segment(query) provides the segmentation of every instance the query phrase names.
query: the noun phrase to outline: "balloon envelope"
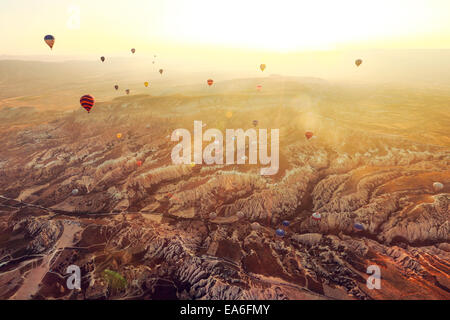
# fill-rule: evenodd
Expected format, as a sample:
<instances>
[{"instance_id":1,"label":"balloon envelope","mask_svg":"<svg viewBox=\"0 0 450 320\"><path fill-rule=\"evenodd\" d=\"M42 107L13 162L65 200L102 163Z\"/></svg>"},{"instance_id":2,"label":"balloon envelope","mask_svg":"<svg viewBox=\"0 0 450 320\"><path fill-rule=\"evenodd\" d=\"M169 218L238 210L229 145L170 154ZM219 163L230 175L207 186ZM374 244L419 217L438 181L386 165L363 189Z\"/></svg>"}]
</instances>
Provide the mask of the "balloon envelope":
<instances>
[{"instance_id":1,"label":"balloon envelope","mask_svg":"<svg viewBox=\"0 0 450 320\"><path fill-rule=\"evenodd\" d=\"M364 62L360 59L357 59L355 62L356 66L358 67Z\"/></svg>"},{"instance_id":2,"label":"balloon envelope","mask_svg":"<svg viewBox=\"0 0 450 320\"><path fill-rule=\"evenodd\" d=\"M257 126L259 122L257 121L259 120L253 120L252 123L255 127Z\"/></svg>"},{"instance_id":3,"label":"balloon envelope","mask_svg":"<svg viewBox=\"0 0 450 320\"><path fill-rule=\"evenodd\" d=\"M444 187L444 185L442 183L438 182L434 182L433 185L434 190L437 192L437 191L441 191Z\"/></svg>"},{"instance_id":4,"label":"balloon envelope","mask_svg":"<svg viewBox=\"0 0 450 320\"><path fill-rule=\"evenodd\" d=\"M312 219L318 221L320 221L322 217L321 214L316 212L317 213L313 213L312 215Z\"/></svg>"},{"instance_id":5,"label":"balloon envelope","mask_svg":"<svg viewBox=\"0 0 450 320\"><path fill-rule=\"evenodd\" d=\"M290 222L286 220L285 220L282 222L283 226L287 226L286 227L290 225Z\"/></svg>"},{"instance_id":6,"label":"balloon envelope","mask_svg":"<svg viewBox=\"0 0 450 320\"><path fill-rule=\"evenodd\" d=\"M360 223L356 223L355 222L354 227L357 231L362 231L364 230L364 226Z\"/></svg>"},{"instance_id":7,"label":"balloon envelope","mask_svg":"<svg viewBox=\"0 0 450 320\"><path fill-rule=\"evenodd\" d=\"M132 48L131 51L133 54L137 51L136 50L135 48Z\"/></svg>"},{"instance_id":8,"label":"balloon envelope","mask_svg":"<svg viewBox=\"0 0 450 320\"><path fill-rule=\"evenodd\" d=\"M211 212L209 216L210 219L214 219L217 218L217 213L215 212Z\"/></svg>"},{"instance_id":9,"label":"balloon envelope","mask_svg":"<svg viewBox=\"0 0 450 320\"><path fill-rule=\"evenodd\" d=\"M259 223L255 222L251 224L251 228L254 230L259 230L261 226L260 225Z\"/></svg>"},{"instance_id":10,"label":"balloon envelope","mask_svg":"<svg viewBox=\"0 0 450 320\"><path fill-rule=\"evenodd\" d=\"M140 161L137 161L137 165L138 167L142 166L142 161L138 160Z\"/></svg>"},{"instance_id":11,"label":"balloon envelope","mask_svg":"<svg viewBox=\"0 0 450 320\"><path fill-rule=\"evenodd\" d=\"M145 82L144 85L146 87L150 86L149 85L149 82Z\"/></svg>"},{"instance_id":12,"label":"balloon envelope","mask_svg":"<svg viewBox=\"0 0 450 320\"><path fill-rule=\"evenodd\" d=\"M307 132L306 131L305 136L308 140L310 139L314 136L313 132Z\"/></svg>"},{"instance_id":13,"label":"balloon envelope","mask_svg":"<svg viewBox=\"0 0 450 320\"><path fill-rule=\"evenodd\" d=\"M260 67L260 68L263 72L266 68L266 64L261 64Z\"/></svg>"},{"instance_id":14,"label":"balloon envelope","mask_svg":"<svg viewBox=\"0 0 450 320\"><path fill-rule=\"evenodd\" d=\"M118 87L120 86L116 85L114 86L115 90L118 90L120 88Z\"/></svg>"},{"instance_id":15,"label":"balloon envelope","mask_svg":"<svg viewBox=\"0 0 450 320\"><path fill-rule=\"evenodd\" d=\"M89 95L85 95L81 97L80 102L81 106L89 113L93 106L94 106L95 100L93 96Z\"/></svg>"},{"instance_id":16,"label":"balloon envelope","mask_svg":"<svg viewBox=\"0 0 450 320\"><path fill-rule=\"evenodd\" d=\"M73 189L72 191L72 195L77 195L79 192L79 190L77 189Z\"/></svg>"},{"instance_id":17,"label":"balloon envelope","mask_svg":"<svg viewBox=\"0 0 450 320\"><path fill-rule=\"evenodd\" d=\"M159 72L162 76L164 70L162 68L161 70L160 68Z\"/></svg>"},{"instance_id":18,"label":"balloon envelope","mask_svg":"<svg viewBox=\"0 0 450 320\"><path fill-rule=\"evenodd\" d=\"M276 235L282 237L284 237L286 233L285 232L285 231L281 229L277 229L276 231Z\"/></svg>"},{"instance_id":19,"label":"balloon envelope","mask_svg":"<svg viewBox=\"0 0 450 320\"><path fill-rule=\"evenodd\" d=\"M100 58L103 63L105 61L105 57L103 56Z\"/></svg>"},{"instance_id":20,"label":"balloon envelope","mask_svg":"<svg viewBox=\"0 0 450 320\"><path fill-rule=\"evenodd\" d=\"M55 40L54 36L50 35L46 35L44 38L44 40L48 46L52 49L54 45L55 41Z\"/></svg>"},{"instance_id":21,"label":"balloon envelope","mask_svg":"<svg viewBox=\"0 0 450 320\"><path fill-rule=\"evenodd\" d=\"M208 79L207 82L207 83L210 87L214 82L212 79Z\"/></svg>"},{"instance_id":22,"label":"balloon envelope","mask_svg":"<svg viewBox=\"0 0 450 320\"><path fill-rule=\"evenodd\" d=\"M117 133L117 135L116 135L119 140L122 136L122 134L121 133Z\"/></svg>"},{"instance_id":23,"label":"balloon envelope","mask_svg":"<svg viewBox=\"0 0 450 320\"><path fill-rule=\"evenodd\" d=\"M129 95L130 91L130 89L126 89L126 94Z\"/></svg>"}]
</instances>

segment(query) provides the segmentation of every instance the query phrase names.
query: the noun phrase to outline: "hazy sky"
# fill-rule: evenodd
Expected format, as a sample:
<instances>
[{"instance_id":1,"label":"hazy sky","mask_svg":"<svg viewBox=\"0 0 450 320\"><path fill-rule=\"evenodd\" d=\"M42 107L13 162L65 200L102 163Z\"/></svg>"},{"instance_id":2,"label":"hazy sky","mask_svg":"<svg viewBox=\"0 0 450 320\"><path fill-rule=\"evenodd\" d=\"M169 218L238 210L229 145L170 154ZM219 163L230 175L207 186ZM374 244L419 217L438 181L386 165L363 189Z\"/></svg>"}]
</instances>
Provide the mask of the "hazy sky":
<instances>
[{"instance_id":1,"label":"hazy sky","mask_svg":"<svg viewBox=\"0 0 450 320\"><path fill-rule=\"evenodd\" d=\"M139 53L168 52L181 52L178 50L208 50L212 48L233 48L249 50L280 52L292 52L306 50L352 49L372 48L383 49L400 48L441 49L450 48L450 0L444 0L240 0L129 0L125 1L97 0L0 0L0 27L3 44L0 48L0 55L32 55L49 54L42 38L47 34L52 34L56 37L55 54L70 55L91 55L100 53L112 55L128 54L131 47L135 47Z\"/></svg>"}]
</instances>

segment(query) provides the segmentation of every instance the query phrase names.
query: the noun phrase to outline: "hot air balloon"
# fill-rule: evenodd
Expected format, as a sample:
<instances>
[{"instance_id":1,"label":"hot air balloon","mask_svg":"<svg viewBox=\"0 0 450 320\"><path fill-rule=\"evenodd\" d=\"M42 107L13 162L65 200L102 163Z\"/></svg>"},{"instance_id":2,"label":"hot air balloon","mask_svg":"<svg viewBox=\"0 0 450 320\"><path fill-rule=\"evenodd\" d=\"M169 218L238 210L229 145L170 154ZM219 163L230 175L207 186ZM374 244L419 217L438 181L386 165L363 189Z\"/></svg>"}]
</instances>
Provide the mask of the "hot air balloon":
<instances>
[{"instance_id":1,"label":"hot air balloon","mask_svg":"<svg viewBox=\"0 0 450 320\"><path fill-rule=\"evenodd\" d=\"M118 90L120 88L118 87L120 86L116 85L114 86L115 90Z\"/></svg>"},{"instance_id":2,"label":"hot air balloon","mask_svg":"<svg viewBox=\"0 0 450 320\"><path fill-rule=\"evenodd\" d=\"M105 61L105 57L103 56L100 58L103 63Z\"/></svg>"},{"instance_id":3,"label":"hot air balloon","mask_svg":"<svg viewBox=\"0 0 450 320\"><path fill-rule=\"evenodd\" d=\"M364 226L360 223L355 223L354 225L354 229L357 231L362 231L364 230Z\"/></svg>"},{"instance_id":4,"label":"hot air balloon","mask_svg":"<svg viewBox=\"0 0 450 320\"><path fill-rule=\"evenodd\" d=\"M207 82L208 85L211 86L213 85L214 81L212 79L208 79Z\"/></svg>"},{"instance_id":5,"label":"hot air balloon","mask_svg":"<svg viewBox=\"0 0 450 320\"><path fill-rule=\"evenodd\" d=\"M94 105L95 101L94 97L90 95L85 95L81 97L80 102L81 106L89 113L90 113L90 111Z\"/></svg>"},{"instance_id":6,"label":"hot air balloon","mask_svg":"<svg viewBox=\"0 0 450 320\"><path fill-rule=\"evenodd\" d=\"M79 192L79 190L77 189L73 189L72 191L72 195L74 195L74 196L78 194Z\"/></svg>"},{"instance_id":7,"label":"hot air balloon","mask_svg":"<svg viewBox=\"0 0 450 320\"><path fill-rule=\"evenodd\" d=\"M305 137L309 140L310 139L314 136L313 132L309 132L309 131L305 133Z\"/></svg>"},{"instance_id":8,"label":"hot air balloon","mask_svg":"<svg viewBox=\"0 0 450 320\"><path fill-rule=\"evenodd\" d=\"M266 68L266 64L261 64L260 67L261 71L264 71Z\"/></svg>"},{"instance_id":9,"label":"hot air balloon","mask_svg":"<svg viewBox=\"0 0 450 320\"><path fill-rule=\"evenodd\" d=\"M355 62L356 66L359 67L363 62L363 60L359 59L358 58Z\"/></svg>"},{"instance_id":10,"label":"hot air balloon","mask_svg":"<svg viewBox=\"0 0 450 320\"><path fill-rule=\"evenodd\" d=\"M285 220L282 222L283 226L288 227L290 224L290 222L286 220Z\"/></svg>"},{"instance_id":11,"label":"hot air balloon","mask_svg":"<svg viewBox=\"0 0 450 320\"><path fill-rule=\"evenodd\" d=\"M216 212L212 212L209 214L209 218L212 219L216 219L217 217L217 213Z\"/></svg>"},{"instance_id":12,"label":"hot air balloon","mask_svg":"<svg viewBox=\"0 0 450 320\"><path fill-rule=\"evenodd\" d=\"M162 69L160 69L159 72L161 75L163 74L164 70Z\"/></svg>"},{"instance_id":13,"label":"hot air balloon","mask_svg":"<svg viewBox=\"0 0 450 320\"><path fill-rule=\"evenodd\" d=\"M132 48L131 51L133 54L137 51L136 50L135 48Z\"/></svg>"},{"instance_id":14,"label":"hot air balloon","mask_svg":"<svg viewBox=\"0 0 450 320\"><path fill-rule=\"evenodd\" d=\"M320 213L317 212L312 214L312 218L313 220L320 221L322 217Z\"/></svg>"},{"instance_id":15,"label":"hot air balloon","mask_svg":"<svg viewBox=\"0 0 450 320\"><path fill-rule=\"evenodd\" d=\"M438 182L434 182L433 185L434 190L437 192L441 191L444 187L444 185L442 183Z\"/></svg>"},{"instance_id":16,"label":"hot air balloon","mask_svg":"<svg viewBox=\"0 0 450 320\"><path fill-rule=\"evenodd\" d=\"M52 49L54 45L55 41L55 37L51 35L46 35L44 38L44 40L48 46Z\"/></svg>"},{"instance_id":17,"label":"hot air balloon","mask_svg":"<svg viewBox=\"0 0 450 320\"><path fill-rule=\"evenodd\" d=\"M136 163L138 167L141 167L142 165L142 161L140 160L139 159Z\"/></svg>"},{"instance_id":18,"label":"hot air balloon","mask_svg":"<svg viewBox=\"0 0 450 320\"><path fill-rule=\"evenodd\" d=\"M256 87L258 91L261 91L262 87L261 85L257 85L257 87Z\"/></svg>"},{"instance_id":19,"label":"hot air balloon","mask_svg":"<svg viewBox=\"0 0 450 320\"><path fill-rule=\"evenodd\" d=\"M280 237L284 237L286 235L285 231L281 229L277 229L276 231L276 235Z\"/></svg>"},{"instance_id":20,"label":"hot air balloon","mask_svg":"<svg viewBox=\"0 0 450 320\"><path fill-rule=\"evenodd\" d=\"M147 87L149 86L149 82L144 82L144 86Z\"/></svg>"},{"instance_id":21,"label":"hot air balloon","mask_svg":"<svg viewBox=\"0 0 450 320\"><path fill-rule=\"evenodd\" d=\"M117 133L117 135L116 135L119 140L122 136L122 134L121 133Z\"/></svg>"},{"instance_id":22,"label":"hot air balloon","mask_svg":"<svg viewBox=\"0 0 450 320\"><path fill-rule=\"evenodd\" d=\"M255 222L251 224L251 228L256 231L257 229L258 231L261 227L259 223Z\"/></svg>"},{"instance_id":23,"label":"hot air balloon","mask_svg":"<svg viewBox=\"0 0 450 320\"><path fill-rule=\"evenodd\" d=\"M130 93L130 89L126 89L125 91L128 96Z\"/></svg>"},{"instance_id":24,"label":"hot air balloon","mask_svg":"<svg viewBox=\"0 0 450 320\"><path fill-rule=\"evenodd\" d=\"M254 127L255 125L255 128L258 124L259 123L258 120L253 120L252 123Z\"/></svg>"},{"instance_id":25,"label":"hot air balloon","mask_svg":"<svg viewBox=\"0 0 450 320\"><path fill-rule=\"evenodd\" d=\"M241 211L240 210L237 214L237 216L239 219L243 219L245 216L245 214Z\"/></svg>"}]
</instances>

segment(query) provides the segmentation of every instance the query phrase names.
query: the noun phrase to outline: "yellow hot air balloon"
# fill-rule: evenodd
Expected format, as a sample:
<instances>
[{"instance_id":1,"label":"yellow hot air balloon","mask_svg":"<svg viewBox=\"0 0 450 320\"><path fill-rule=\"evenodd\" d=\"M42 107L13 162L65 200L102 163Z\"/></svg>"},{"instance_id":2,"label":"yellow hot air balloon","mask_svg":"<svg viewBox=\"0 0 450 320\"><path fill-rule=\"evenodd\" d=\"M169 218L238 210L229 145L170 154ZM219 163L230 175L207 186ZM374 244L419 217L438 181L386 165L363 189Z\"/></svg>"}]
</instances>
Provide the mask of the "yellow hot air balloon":
<instances>
[{"instance_id":1,"label":"yellow hot air balloon","mask_svg":"<svg viewBox=\"0 0 450 320\"><path fill-rule=\"evenodd\" d=\"M263 72L266 68L266 64L261 64L260 67L260 68Z\"/></svg>"},{"instance_id":2,"label":"yellow hot air balloon","mask_svg":"<svg viewBox=\"0 0 450 320\"><path fill-rule=\"evenodd\" d=\"M121 133L117 133L117 135L116 135L119 140L122 136L122 134Z\"/></svg>"},{"instance_id":3,"label":"yellow hot air balloon","mask_svg":"<svg viewBox=\"0 0 450 320\"><path fill-rule=\"evenodd\" d=\"M147 87L149 86L149 82L144 82L144 86Z\"/></svg>"}]
</instances>

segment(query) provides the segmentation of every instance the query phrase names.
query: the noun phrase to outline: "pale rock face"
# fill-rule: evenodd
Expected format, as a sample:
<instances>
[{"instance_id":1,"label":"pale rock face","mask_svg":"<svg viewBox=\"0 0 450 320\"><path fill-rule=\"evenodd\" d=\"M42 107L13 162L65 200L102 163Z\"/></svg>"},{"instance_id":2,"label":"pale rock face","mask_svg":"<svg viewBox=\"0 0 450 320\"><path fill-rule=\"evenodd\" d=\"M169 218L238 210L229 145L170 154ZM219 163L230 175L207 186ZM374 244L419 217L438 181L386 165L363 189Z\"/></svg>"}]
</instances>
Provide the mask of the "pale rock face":
<instances>
[{"instance_id":1,"label":"pale rock face","mask_svg":"<svg viewBox=\"0 0 450 320\"><path fill-rule=\"evenodd\" d=\"M448 277L450 229L449 158L448 148L430 146L359 129L350 130L347 126L326 127L326 115L317 114L319 138L305 142L302 116L290 111L272 112L271 107L256 104L255 108L290 133L282 137L280 149L280 170L276 176L261 177L259 167L218 165L174 165L171 161L170 129L192 126L191 116L179 117L175 111L193 107L208 115L208 128L221 125L216 113L210 113L211 106L236 106L244 114L233 126L242 126L248 102L264 103L269 97L249 97L245 104L229 96L187 97L175 96L120 98L95 110L95 118L77 112L72 122L67 118L58 119L41 127L13 128L0 138L5 148L0 157L0 231L7 241L0 240L0 258L25 253L25 263L35 255L52 253L56 242L64 240L68 227L59 222L61 216L80 223L81 232L74 236L77 247L88 249L78 251L66 248L51 262L55 272L62 274L69 263L79 264L91 285L81 293L53 292L53 284L43 280L41 292L49 293L46 298L127 298L137 294L140 298L229 299L296 299L327 298L385 299L400 298L406 289L413 298L450 299ZM138 280L136 288L113 294L98 272L105 261L129 281ZM378 263L382 268L382 281L391 281L384 291L369 291L365 285L367 266ZM274 236L284 219L290 222L284 238ZM17 289L0 286L0 298L7 298ZM18 268L17 262L4 259L8 269ZM356 222L364 224L364 232L356 232L353 227ZM7 274L0 270L0 283L7 283ZM311 218L313 211L321 214L320 222ZM444 187L437 192L432 186L439 181ZM119 140L115 137L119 127L124 136ZM80 190L76 197L71 193L75 188ZM139 160L144 162L139 168L135 163ZM243 218L238 219L237 212L242 212ZM51 132L51 139L43 130Z\"/></svg>"}]
</instances>

